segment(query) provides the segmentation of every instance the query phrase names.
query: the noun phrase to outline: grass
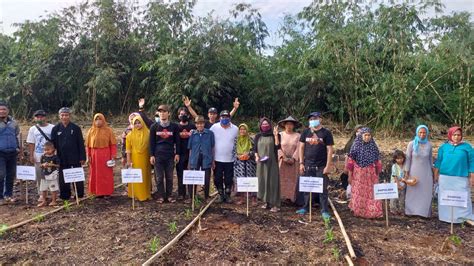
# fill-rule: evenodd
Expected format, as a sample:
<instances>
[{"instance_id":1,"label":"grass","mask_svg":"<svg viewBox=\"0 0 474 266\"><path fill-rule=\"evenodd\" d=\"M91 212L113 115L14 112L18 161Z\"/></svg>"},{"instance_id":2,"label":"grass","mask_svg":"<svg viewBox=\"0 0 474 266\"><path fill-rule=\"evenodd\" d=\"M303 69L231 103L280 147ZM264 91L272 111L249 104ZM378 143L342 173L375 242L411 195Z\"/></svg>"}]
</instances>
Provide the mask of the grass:
<instances>
[{"instance_id":1,"label":"grass","mask_svg":"<svg viewBox=\"0 0 474 266\"><path fill-rule=\"evenodd\" d=\"M66 211L70 211L71 207L72 204L71 204L69 200L64 200L63 204L64 208Z\"/></svg>"},{"instance_id":2,"label":"grass","mask_svg":"<svg viewBox=\"0 0 474 266\"><path fill-rule=\"evenodd\" d=\"M156 253L161 247L161 241L159 237L156 236L151 240L150 245L150 249L152 253Z\"/></svg>"},{"instance_id":3,"label":"grass","mask_svg":"<svg viewBox=\"0 0 474 266\"><path fill-rule=\"evenodd\" d=\"M337 261L340 259L340 252L339 248L335 247L333 247L332 251L334 259Z\"/></svg>"},{"instance_id":4,"label":"grass","mask_svg":"<svg viewBox=\"0 0 474 266\"><path fill-rule=\"evenodd\" d=\"M178 229L177 227L177 223L178 222L174 221L170 223L169 222L168 227L170 234L174 234L177 230Z\"/></svg>"},{"instance_id":5,"label":"grass","mask_svg":"<svg viewBox=\"0 0 474 266\"><path fill-rule=\"evenodd\" d=\"M200 207L202 202L200 198L196 195L194 198L194 202L195 208L199 208Z\"/></svg>"},{"instance_id":6,"label":"grass","mask_svg":"<svg viewBox=\"0 0 474 266\"><path fill-rule=\"evenodd\" d=\"M186 219L188 219L192 217L192 210L188 208L186 210L185 208L185 212L184 214Z\"/></svg>"},{"instance_id":7,"label":"grass","mask_svg":"<svg viewBox=\"0 0 474 266\"><path fill-rule=\"evenodd\" d=\"M329 243L333 241L334 239L334 235L332 227L330 223L330 219L324 219L325 229L326 227L325 234L325 240L324 238L323 243Z\"/></svg>"}]
</instances>

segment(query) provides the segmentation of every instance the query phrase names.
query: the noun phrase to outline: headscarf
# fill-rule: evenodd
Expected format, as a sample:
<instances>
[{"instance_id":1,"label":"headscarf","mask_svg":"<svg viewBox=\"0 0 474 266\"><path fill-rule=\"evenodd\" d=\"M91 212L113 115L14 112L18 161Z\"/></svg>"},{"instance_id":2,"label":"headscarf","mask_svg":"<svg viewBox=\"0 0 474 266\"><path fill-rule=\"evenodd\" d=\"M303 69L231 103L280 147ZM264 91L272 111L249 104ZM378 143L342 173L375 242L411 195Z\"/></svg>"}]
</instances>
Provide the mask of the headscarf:
<instances>
[{"instance_id":1,"label":"headscarf","mask_svg":"<svg viewBox=\"0 0 474 266\"><path fill-rule=\"evenodd\" d=\"M252 147L252 144L251 139L249 135L248 129L248 125L244 123L241 123L238 128L244 127L245 128L247 133L243 136L239 134L239 135L237 138L237 142L236 149L237 155L240 155L250 151Z\"/></svg>"},{"instance_id":2,"label":"headscarf","mask_svg":"<svg viewBox=\"0 0 474 266\"><path fill-rule=\"evenodd\" d=\"M357 136L350 150L349 157L353 159L361 167L366 167L370 165L375 163L376 161L380 159L380 155L379 150L373 138L373 136L369 142L363 142L363 134L367 133L371 133L371 130L367 127L361 128L361 134Z\"/></svg>"},{"instance_id":3,"label":"headscarf","mask_svg":"<svg viewBox=\"0 0 474 266\"><path fill-rule=\"evenodd\" d=\"M416 134L414 139L413 142L413 150L416 154L418 151L419 144L426 144L428 141L429 134L429 130L427 126L425 125L419 125L416 130ZM423 128L426 130L426 136L424 139L420 139L418 135L419 131Z\"/></svg>"},{"instance_id":4,"label":"headscarf","mask_svg":"<svg viewBox=\"0 0 474 266\"><path fill-rule=\"evenodd\" d=\"M448 139L449 143L455 146L459 145L459 144L463 143L462 136L462 131L461 127L455 126L450 128L449 127L448 134ZM461 130L461 140L458 142L454 142L452 138L454 133L459 130L460 132Z\"/></svg>"},{"instance_id":5,"label":"headscarf","mask_svg":"<svg viewBox=\"0 0 474 266\"><path fill-rule=\"evenodd\" d=\"M97 113L94 117L92 124L92 126L89 130L86 139L86 146L89 148L103 148L108 147L112 145L116 145L116 139L114 134L111 128L109 127L103 114ZM102 127L98 127L94 124L97 118L101 119L104 123Z\"/></svg>"},{"instance_id":6,"label":"headscarf","mask_svg":"<svg viewBox=\"0 0 474 266\"><path fill-rule=\"evenodd\" d=\"M272 128L272 124L270 120L268 118L264 117L260 119L259 124L259 129L262 136L268 136L273 135ZM262 131L262 129L261 128L264 121L267 121L270 126L270 129L267 131Z\"/></svg>"},{"instance_id":7,"label":"headscarf","mask_svg":"<svg viewBox=\"0 0 474 266\"><path fill-rule=\"evenodd\" d=\"M131 132L126 136L127 142L131 142L131 152L134 153L144 153L148 151L149 145L149 138L150 132L147 126L146 126L142 117L138 115L139 116L135 116L132 120L132 124L134 125L137 120L142 124L142 128L140 129L133 127Z\"/></svg>"},{"instance_id":8,"label":"headscarf","mask_svg":"<svg viewBox=\"0 0 474 266\"><path fill-rule=\"evenodd\" d=\"M137 116L141 116L140 113L136 112L134 112L130 114L128 118L129 124L130 129L133 128L133 118Z\"/></svg>"}]
</instances>

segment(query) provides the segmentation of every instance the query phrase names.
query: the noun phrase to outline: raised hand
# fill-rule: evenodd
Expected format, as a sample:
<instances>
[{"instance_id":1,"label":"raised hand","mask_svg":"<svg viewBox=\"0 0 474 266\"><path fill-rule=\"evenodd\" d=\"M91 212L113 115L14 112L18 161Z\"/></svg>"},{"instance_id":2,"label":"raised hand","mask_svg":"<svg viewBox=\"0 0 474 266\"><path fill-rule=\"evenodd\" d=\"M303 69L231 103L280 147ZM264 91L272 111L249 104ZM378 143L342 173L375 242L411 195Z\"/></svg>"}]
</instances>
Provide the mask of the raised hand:
<instances>
[{"instance_id":1,"label":"raised hand","mask_svg":"<svg viewBox=\"0 0 474 266\"><path fill-rule=\"evenodd\" d=\"M234 102L233 103L233 107L236 109L238 109L240 105L240 103L238 99L239 98L235 98Z\"/></svg>"},{"instance_id":2,"label":"raised hand","mask_svg":"<svg viewBox=\"0 0 474 266\"><path fill-rule=\"evenodd\" d=\"M192 101L188 98L190 97L184 96L183 97L183 101L186 107L189 107L190 106Z\"/></svg>"}]
</instances>

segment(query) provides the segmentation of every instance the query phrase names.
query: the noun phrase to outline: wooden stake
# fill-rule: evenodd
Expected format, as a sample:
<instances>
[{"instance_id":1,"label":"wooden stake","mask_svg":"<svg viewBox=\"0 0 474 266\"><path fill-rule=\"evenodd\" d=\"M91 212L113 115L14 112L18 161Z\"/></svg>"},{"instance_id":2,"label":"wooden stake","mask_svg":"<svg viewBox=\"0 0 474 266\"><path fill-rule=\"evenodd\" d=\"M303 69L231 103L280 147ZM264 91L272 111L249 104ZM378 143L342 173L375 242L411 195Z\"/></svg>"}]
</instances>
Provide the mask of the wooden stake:
<instances>
[{"instance_id":1,"label":"wooden stake","mask_svg":"<svg viewBox=\"0 0 474 266\"><path fill-rule=\"evenodd\" d=\"M309 200L309 222L313 221L312 220L312 194L310 191Z\"/></svg>"},{"instance_id":2,"label":"wooden stake","mask_svg":"<svg viewBox=\"0 0 474 266\"><path fill-rule=\"evenodd\" d=\"M453 222L454 224L454 208L455 207L451 206L451 225L450 232L452 236L454 233Z\"/></svg>"},{"instance_id":3,"label":"wooden stake","mask_svg":"<svg viewBox=\"0 0 474 266\"><path fill-rule=\"evenodd\" d=\"M76 204L79 205L79 199L78 195L77 190L76 182L73 182L73 184L75 192Z\"/></svg>"},{"instance_id":4,"label":"wooden stake","mask_svg":"<svg viewBox=\"0 0 474 266\"><path fill-rule=\"evenodd\" d=\"M192 210L194 213L195 205L195 192L194 190L195 186L193 183L192 188Z\"/></svg>"},{"instance_id":5,"label":"wooden stake","mask_svg":"<svg viewBox=\"0 0 474 266\"><path fill-rule=\"evenodd\" d=\"M346 245L348 248L349 253L351 257L352 258L356 258L356 255L353 249L349 236L348 236L341 219L335 207L330 198L328 198L329 203L331 207L338 222L340 228L345 240L346 244Z\"/></svg>"},{"instance_id":6,"label":"wooden stake","mask_svg":"<svg viewBox=\"0 0 474 266\"><path fill-rule=\"evenodd\" d=\"M28 204L28 182L29 181L25 180L26 193L25 198L27 206Z\"/></svg>"},{"instance_id":7,"label":"wooden stake","mask_svg":"<svg viewBox=\"0 0 474 266\"><path fill-rule=\"evenodd\" d=\"M131 184L132 200L132 210L135 210L135 204L134 189L134 185L132 182Z\"/></svg>"},{"instance_id":8,"label":"wooden stake","mask_svg":"<svg viewBox=\"0 0 474 266\"><path fill-rule=\"evenodd\" d=\"M246 209L246 214L248 218L249 215L249 192L246 192L246 206L247 204Z\"/></svg>"},{"instance_id":9,"label":"wooden stake","mask_svg":"<svg viewBox=\"0 0 474 266\"><path fill-rule=\"evenodd\" d=\"M386 226L388 229L389 225L388 210L388 206L387 199L385 199L385 205L386 221Z\"/></svg>"}]
</instances>

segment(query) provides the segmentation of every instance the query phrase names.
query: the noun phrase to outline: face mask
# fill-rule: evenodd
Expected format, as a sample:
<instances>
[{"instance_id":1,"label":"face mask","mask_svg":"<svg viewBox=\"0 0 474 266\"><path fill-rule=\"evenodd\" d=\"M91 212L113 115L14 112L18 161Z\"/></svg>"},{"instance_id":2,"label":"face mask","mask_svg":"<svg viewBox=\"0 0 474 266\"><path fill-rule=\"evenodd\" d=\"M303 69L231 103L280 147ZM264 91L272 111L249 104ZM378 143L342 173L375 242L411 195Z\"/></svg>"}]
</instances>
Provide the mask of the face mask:
<instances>
[{"instance_id":1,"label":"face mask","mask_svg":"<svg viewBox=\"0 0 474 266\"><path fill-rule=\"evenodd\" d=\"M178 117L180 121L185 122L187 122L189 119L190 118L186 115L181 115Z\"/></svg>"},{"instance_id":2,"label":"face mask","mask_svg":"<svg viewBox=\"0 0 474 266\"><path fill-rule=\"evenodd\" d=\"M155 117L155 122L158 123L160 122L160 117Z\"/></svg>"},{"instance_id":3,"label":"face mask","mask_svg":"<svg viewBox=\"0 0 474 266\"><path fill-rule=\"evenodd\" d=\"M230 118L222 118L220 121L221 124L225 126L230 124Z\"/></svg>"},{"instance_id":4,"label":"face mask","mask_svg":"<svg viewBox=\"0 0 474 266\"><path fill-rule=\"evenodd\" d=\"M43 121L41 120L35 120L34 122L36 123L34 124L41 125L43 124Z\"/></svg>"},{"instance_id":5,"label":"face mask","mask_svg":"<svg viewBox=\"0 0 474 266\"><path fill-rule=\"evenodd\" d=\"M269 125L263 125L262 124L261 129L263 132L267 132L271 130L271 126Z\"/></svg>"},{"instance_id":6,"label":"face mask","mask_svg":"<svg viewBox=\"0 0 474 266\"><path fill-rule=\"evenodd\" d=\"M309 126L312 128L318 127L320 125L320 121L318 120L310 120L309 122Z\"/></svg>"}]
</instances>

